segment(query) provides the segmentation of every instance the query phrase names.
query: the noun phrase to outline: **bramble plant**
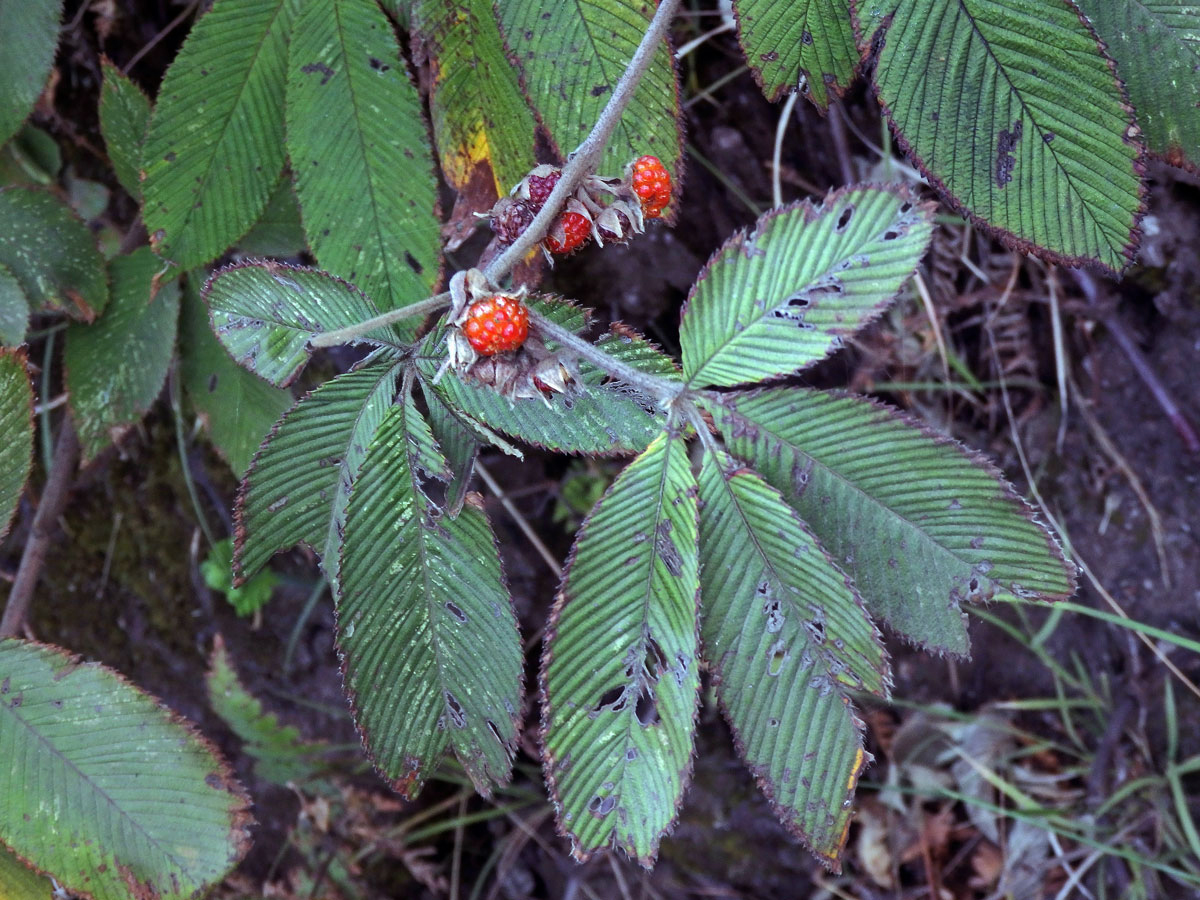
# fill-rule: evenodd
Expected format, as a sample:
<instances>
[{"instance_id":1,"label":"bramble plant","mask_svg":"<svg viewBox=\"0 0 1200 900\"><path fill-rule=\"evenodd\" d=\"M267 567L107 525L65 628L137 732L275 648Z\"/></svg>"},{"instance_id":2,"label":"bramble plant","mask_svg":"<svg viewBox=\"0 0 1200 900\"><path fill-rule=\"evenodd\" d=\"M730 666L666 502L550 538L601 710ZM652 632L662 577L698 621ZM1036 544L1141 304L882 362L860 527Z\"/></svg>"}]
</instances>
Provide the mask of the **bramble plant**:
<instances>
[{"instance_id":1,"label":"bramble plant","mask_svg":"<svg viewBox=\"0 0 1200 900\"><path fill-rule=\"evenodd\" d=\"M593 341L584 307L526 287L543 252L562 267L582 244L619 244L679 219L683 150L678 80L667 35L678 2L430 0L218 0L194 25L153 101L105 60L98 113L115 179L140 208L150 246L118 238L101 254L83 221L56 192L18 183L0 190L0 486L0 522L8 527L31 469L34 395L23 348L31 318L67 317L64 358L69 410L51 469L74 469L74 428L86 462L138 422L160 393L179 344L178 377L241 480L232 565L237 584L257 576L275 553L303 542L316 550L334 596L345 689L368 756L397 792L414 798L450 750L483 796L509 780L522 723L524 655L495 537L469 482L481 447L521 456L520 443L574 455L633 457L579 527L545 634L538 685L541 762L560 828L578 858L616 847L649 867L684 798L692 762L702 669L709 672L740 752L783 823L830 867L838 866L866 753L855 694L888 695L891 671L878 625L936 653L969 653L963 605L1002 596L1059 600L1074 591L1074 567L1018 494L983 457L873 399L801 387L794 380L886 310L919 266L933 236L935 204L914 185L847 185L823 198L776 207L728 239L698 274L680 318L678 361L621 322ZM1194 168L1200 141L1193 27L1182 4L949 0L734 0L739 42L768 99L798 90L826 110L860 72L868 73L896 138L936 195L1007 245L1059 263L1122 271L1138 245L1146 153ZM18 763L0 771L0 842L69 889L101 896L189 896L218 880L244 852L245 798L211 748L105 667L72 663L61 651L14 638L28 600L16 585L0 631L0 743ZM17 85L0 110L0 141L20 132L51 67L61 3L0 3L0 82ZM367 348L361 361L291 404L289 391L315 350L343 343ZM496 236L479 262L443 280L445 246L459 247L484 213ZM153 742L114 731L103 704L159 729ZM162 804L137 802L133 776L153 769L162 780ZM397 32L410 24L425 97L413 83ZM65 833L97 839L83 870L62 844ZM1180 79L1169 92L1148 68L1149 47ZM203 811L184 836L169 810L180 801ZM436 169L458 196L443 230ZM114 801L102 821L85 812L101 790ZM71 818L38 817L49 793ZM101 721L109 763L92 758Z\"/></svg>"}]
</instances>

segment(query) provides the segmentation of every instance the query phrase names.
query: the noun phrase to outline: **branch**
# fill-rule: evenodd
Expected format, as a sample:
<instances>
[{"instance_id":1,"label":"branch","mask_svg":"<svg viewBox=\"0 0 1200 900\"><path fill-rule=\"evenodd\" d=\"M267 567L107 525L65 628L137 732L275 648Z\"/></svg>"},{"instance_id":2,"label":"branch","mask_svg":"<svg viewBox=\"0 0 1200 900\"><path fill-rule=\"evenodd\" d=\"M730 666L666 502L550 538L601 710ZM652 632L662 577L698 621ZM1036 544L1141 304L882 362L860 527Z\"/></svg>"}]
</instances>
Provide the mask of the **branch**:
<instances>
[{"instance_id":1,"label":"branch","mask_svg":"<svg viewBox=\"0 0 1200 900\"><path fill-rule=\"evenodd\" d=\"M661 0L654 17L609 100L589 135L570 157L559 180L541 210L515 242L489 264L484 273L491 285L497 285L526 254L544 238L562 207L585 177L593 171L624 110L645 73L660 42L665 38L668 27L680 0ZM450 302L450 293L442 293L415 304L387 312L361 323L315 336L309 343L315 348L323 348L357 340L372 330L412 316L433 312ZM596 363L616 376L609 363Z\"/></svg>"},{"instance_id":2,"label":"branch","mask_svg":"<svg viewBox=\"0 0 1200 900\"><path fill-rule=\"evenodd\" d=\"M33 520L31 533L26 543L0 626L0 638L16 635L25 619L39 575L43 565L55 524L65 505L69 488L76 470L79 454L78 438L69 414L64 417L44 491Z\"/></svg>"}]
</instances>

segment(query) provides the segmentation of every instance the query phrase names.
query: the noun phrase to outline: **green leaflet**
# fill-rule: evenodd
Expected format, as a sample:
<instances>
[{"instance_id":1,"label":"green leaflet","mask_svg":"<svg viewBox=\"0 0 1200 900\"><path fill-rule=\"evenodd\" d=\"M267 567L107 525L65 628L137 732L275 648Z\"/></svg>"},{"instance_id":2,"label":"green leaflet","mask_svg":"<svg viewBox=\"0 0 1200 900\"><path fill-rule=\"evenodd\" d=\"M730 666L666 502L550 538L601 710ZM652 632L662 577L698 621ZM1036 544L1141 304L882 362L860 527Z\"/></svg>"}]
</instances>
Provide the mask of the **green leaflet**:
<instances>
[{"instance_id":1,"label":"green leaflet","mask_svg":"<svg viewBox=\"0 0 1200 900\"><path fill-rule=\"evenodd\" d=\"M84 461L91 460L117 436L140 420L160 393L173 357L179 314L180 291L177 279L164 282L152 299L152 284L163 265L148 247L140 248L129 255L115 258L109 265L113 298L101 319L90 325L72 323L67 330L64 358L69 403L77 426Z\"/></svg>"},{"instance_id":2,"label":"green leaflet","mask_svg":"<svg viewBox=\"0 0 1200 900\"><path fill-rule=\"evenodd\" d=\"M319 552L329 583L336 583L347 499L372 437L394 399L398 372L393 360L382 359L332 379L305 396L273 427L244 477L236 504L237 529L234 561L238 583L255 575L276 552L304 542Z\"/></svg>"},{"instance_id":3,"label":"green leaflet","mask_svg":"<svg viewBox=\"0 0 1200 900\"><path fill-rule=\"evenodd\" d=\"M290 174L285 172L271 196L264 211L251 229L238 243L240 252L257 257L296 257L308 251L298 204L293 191Z\"/></svg>"},{"instance_id":4,"label":"green leaflet","mask_svg":"<svg viewBox=\"0 0 1200 900\"><path fill-rule=\"evenodd\" d=\"M102 78L99 106L100 127L113 168L119 182L132 197L140 202L141 196L140 173L143 141L151 113L151 102L138 86L123 74L106 58L101 59Z\"/></svg>"},{"instance_id":5,"label":"green leaflet","mask_svg":"<svg viewBox=\"0 0 1200 900\"><path fill-rule=\"evenodd\" d=\"M579 364L579 379L585 390L550 396L548 404L537 398L509 400L491 388L448 371L432 389L448 405L499 432L532 445L570 453L607 455L641 451L662 429L663 414L653 406L652 401L622 384L607 382L607 375L589 364ZM653 375L678 376L673 362L651 343L621 326L596 343L611 355ZM546 295L532 295L525 302L552 321L575 332L582 329L586 320L581 309ZM445 328L437 327L426 337L418 364L424 378L431 380L445 356ZM549 341L548 346L553 351L557 345Z\"/></svg>"},{"instance_id":6,"label":"green leaflet","mask_svg":"<svg viewBox=\"0 0 1200 900\"><path fill-rule=\"evenodd\" d=\"M36 188L11 187L0 190L0 265L6 266L16 278L33 311L64 309L73 317L90 321L100 314L108 301L108 284L105 275L105 263L88 228L70 209L51 193Z\"/></svg>"},{"instance_id":7,"label":"green leaflet","mask_svg":"<svg viewBox=\"0 0 1200 900\"><path fill-rule=\"evenodd\" d=\"M253 455L276 420L291 406L293 399L290 391L275 387L235 363L212 332L207 309L200 295L198 272L196 278L190 278L184 293L180 332L180 377L192 403L204 422L211 441L228 462L236 475L244 473Z\"/></svg>"},{"instance_id":8,"label":"green leaflet","mask_svg":"<svg viewBox=\"0 0 1200 900\"><path fill-rule=\"evenodd\" d=\"M842 94L851 82L859 59L848 0L799 0L795 3L776 0L735 0L733 6L737 21L739 42L757 82L769 100L775 101L798 88L822 110L827 109L832 99Z\"/></svg>"},{"instance_id":9,"label":"green leaflet","mask_svg":"<svg viewBox=\"0 0 1200 900\"><path fill-rule=\"evenodd\" d=\"M680 333L684 371L692 386L728 386L789 374L819 360L842 345L842 340L881 314L917 266L932 237L933 210L902 187L863 187L833 191L819 207L807 201L765 213L752 231L735 233L712 257L692 288L682 318Z\"/></svg>"},{"instance_id":10,"label":"green leaflet","mask_svg":"<svg viewBox=\"0 0 1200 900\"><path fill-rule=\"evenodd\" d=\"M417 91L411 84L390 24L373 0L308 0L300 16L291 49L287 93L287 144L307 238L322 268L359 286L383 311L423 300L438 280L440 268L438 203L430 148ZM402 322L403 334L415 334L416 322Z\"/></svg>"},{"instance_id":11,"label":"green leaflet","mask_svg":"<svg viewBox=\"0 0 1200 900\"><path fill-rule=\"evenodd\" d=\"M818 537L836 563L852 575L868 609L914 643L960 655L968 653L969 643L961 604L1007 594L1046 600L1065 599L1074 590L1074 567L1065 561L1060 548L1000 474L986 460L886 407L854 396L797 389L769 389L745 394L730 394L704 399L734 456L746 460L776 488Z\"/></svg>"},{"instance_id":12,"label":"green leaflet","mask_svg":"<svg viewBox=\"0 0 1200 900\"><path fill-rule=\"evenodd\" d=\"M1116 272L1131 262L1141 208L1141 143L1119 86L1095 38L1066 0L1052 0L1032 6L1025 0L903 0L894 6L874 75L880 99L902 145L949 202L998 235L1011 247L1070 265L1093 260Z\"/></svg>"},{"instance_id":13,"label":"green leaflet","mask_svg":"<svg viewBox=\"0 0 1200 900\"><path fill-rule=\"evenodd\" d=\"M177 900L197 896L220 880L249 849L247 798L210 744L156 699L135 688L110 669L94 663L84 663L56 647L3 638L0 642L0 756L8 762L0 768L0 840L40 869L53 875L63 888L101 900L126 900L133 882L148 896Z\"/></svg>"},{"instance_id":14,"label":"green leaflet","mask_svg":"<svg viewBox=\"0 0 1200 900\"><path fill-rule=\"evenodd\" d=\"M756 474L724 455L706 454L699 479L703 657L714 672L718 694L742 754L785 825L830 865L837 865L851 818L850 801L859 775L869 758L864 752L862 727L850 706L848 689L886 694L889 682L886 655L859 596L783 498Z\"/></svg>"},{"instance_id":15,"label":"green leaflet","mask_svg":"<svg viewBox=\"0 0 1200 900\"><path fill-rule=\"evenodd\" d=\"M538 0L496 0L496 6L508 50L523 72L522 86L562 157L574 151L590 132L648 27L655 6L638 0L578 0L572 3L545 3ZM677 185L681 182L682 148L677 80L671 51L665 40L631 99L597 167L601 175L620 176L625 166L645 153L659 157Z\"/></svg>"},{"instance_id":16,"label":"green leaflet","mask_svg":"<svg viewBox=\"0 0 1200 900\"><path fill-rule=\"evenodd\" d=\"M580 529L552 614L541 667L544 772L557 806L559 828L571 838L575 858L584 859L597 849L617 846L647 867L653 862L661 836L675 818L690 769L699 686L697 632L698 567L696 486L683 439L663 433L620 474Z\"/></svg>"},{"instance_id":17,"label":"green leaflet","mask_svg":"<svg viewBox=\"0 0 1200 900\"><path fill-rule=\"evenodd\" d=\"M1171 0L1144 3L1139 0L1075 0L1116 61L1119 77L1124 81L1150 151L1171 163L1196 171L1200 164L1200 4Z\"/></svg>"},{"instance_id":18,"label":"green leaflet","mask_svg":"<svg viewBox=\"0 0 1200 900\"><path fill-rule=\"evenodd\" d=\"M466 505L455 519L440 514L422 491L423 478L446 479L449 475L426 423L408 397L389 411L369 449L350 500L337 601L339 650L344 660L345 686L367 751L383 775L406 797L414 797L450 746L480 793L489 797L492 786L509 781L521 707L522 653L515 615L503 581L499 557L488 521L476 507Z\"/></svg>"},{"instance_id":19,"label":"green leaflet","mask_svg":"<svg viewBox=\"0 0 1200 900\"><path fill-rule=\"evenodd\" d=\"M293 382L311 356L310 340L317 334L353 325L379 314L373 303L350 284L325 272L272 262L233 265L217 271L205 286L204 296L210 310L213 332L236 362L271 384L282 388ZM381 344L396 344L396 333L388 327L371 331L363 338Z\"/></svg>"},{"instance_id":20,"label":"green leaflet","mask_svg":"<svg viewBox=\"0 0 1200 900\"><path fill-rule=\"evenodd\" d=\"M243 742L243 751L254 759L254 770L258 776L279 785L307 780L321 767L320 755L327 749L322 743L305 741L297 728L281 724L275 714L265 712L261 703L241 682L219 633L214 642L206 684L210 704L215 712Z\"/></svg>"},{"instance_id":21,"label":"green leaflet","mask_svg":"<svg viewBox=\"0 0 1200 900\"><path fill-rule=\"evenodd\" d=\"M26 366L26 356L22 350L0 349L0 539L6 535L31 469L34 437L33 418L33 392Z\"/></svg>"},{"instance_id":22,"label":"green leaflet","mask_svg":"<svg viewBox=\"0 0 1200 900\"><path fill-rule=\"evenodd\" d=\"M0 346L15 347L23 343L28 328L30 313L28 301L19 281L7 266L0 264Z\"/></svg>"},{"instance_id":23,"label":"green leaflet","mask_svg":"<svg viewBox=\"0 0 1200 900\"><path fill-rule=\"evenodd\" d=\"M62 4L61 0L0 0L0 86L0 145L6 143L20 128L43 90L54 61Z\"/></svg>"},{"instance_id":24,"label":"green leaflet","mask_svg":"<svg viewBox=\"0 0 1200 900\"><path fill-rule=\"evenodd\" d=\"M414 5L414 28L426 46L431 71L430 106L435 140L447 180L457 191L472 190L493 198L477 206L486 209L496 197L502 197L535 166L534 137L536 123L520 89L516 71L505 56L491 0L470 0L456 7L441 0L418 0ZM474 175L484 184L471 185Z\"/></svg>"},{"instance_id":25,"label":"green leaflet","mask_svg":"<svg viewBox=\"0 0 1200 900\"><path fill-rule=\"evenodd\" d=\"M456 516L462 508L481 444L480 436L475 429L473 422L457 411L448 407L435 390L427 382L421 381L422 393L425 399L432 433L451 473L450 483L447 489L446 506L448 514Z\"/></svg>"},{"instance_id":26,"label":"green leaflet","mask_svg":"<svg viewBox=\"0 0 1200 900\"><path fill-rule=\"evenodd\" d=\"M196 268L216 258L248 230L262 211L284 164L284 92L288 37L299 0L218 0L211 11L198 20L165 76L146 136L142 153L144 217L155 251L183 268Z\"/></svg>"}]
</instances>

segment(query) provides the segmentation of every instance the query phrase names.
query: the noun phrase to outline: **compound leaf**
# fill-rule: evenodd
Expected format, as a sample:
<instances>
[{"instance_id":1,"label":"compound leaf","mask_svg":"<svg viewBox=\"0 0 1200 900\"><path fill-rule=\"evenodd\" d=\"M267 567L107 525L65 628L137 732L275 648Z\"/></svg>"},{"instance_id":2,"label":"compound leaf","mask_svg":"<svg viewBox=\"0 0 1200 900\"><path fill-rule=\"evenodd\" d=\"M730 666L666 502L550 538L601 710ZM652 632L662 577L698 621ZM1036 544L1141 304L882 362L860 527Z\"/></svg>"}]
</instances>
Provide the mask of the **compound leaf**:
<instances>
[{"instance_id":1,"label":"compound leaf","mask_svg":"<svg viewBox=\"0 0 1200 900\"><path fill-rule=\"evenodd\" d=\"M26 366L26 356L22 350L0 349L0 539L6 535L31 470L34 434L33 419L33 392Z\"/></svg>"},{"instance_id":2,"label":"compound leaf","mask_svg":"<svg viewBox=\"0 0 1200 900\"><path fill-rule=\"evenodd\" d=\"M476 208L487 208L496 197L503 196L537 164L534 149L536 123L520 89L517 74L505 55L491 0L470 0L456 7L439 0L417 0L413 10L414 28L426 47L431 71L430 106L435 140L447 180L459 193L471 188L490 198ZM488 187L472 185L475 178Z\"/></svg>"},{"instance_id":3,"label":"compound leaf","mask_svg":"<svg viewBox=\"0 0 1200 900\"><path fill-rule=\"evenodd\" d=\"M101 59L102 76L99 105L100 127L113 168L119 182L132 197L140 201L141 197L140 175L142 144L151 114L151 103L140 88L106 58Z\"/></svg>"},{"instance_id":4,"label":"compound leaf","mask_svg":"<svg viewBox=\"0 0 1200 900\"><path fill-rule=\"evenodd\" d=\"M657 5L636 0L587 0L549 4L535 0L495 0L508 51L523 71L522 85L561 157L574 151L588 135L607 102L648 27ZM659 157L677 185L681 181L682 143L677 77L669 44L663 40L614 131L598 166L598 173L619 177L626 165L645 153Z\"/></svg>"},{"instance_id":5,"label":"compound leaf","mask_svg":"<svg viewBox=\"0 0 1200 900\"><path fill-rule=\"evenodd\" d=\"M704 400L734 455L748 461L791 505L829 551L836 563L852 575L869 611L916 644L964 656L970 648L961 604L1003 594L1047 600L1064 599L1074 591L1074 567L1065 561L1060 548L998 471L977 454L884 406L858 397L799 389L771 389Z\"/></svg>"},{"instance_id":6,"label":"compound leaf","mask_svg":"<svg viewBox=\"0 0 1200 900\"><path fill-rule=\"evenodd\" d=\"M769 100L774 101L798 89L823 110L828 108L831 99L844 93L852 80L859 59L848 0L801 0L782 4L773 0L734 0L733 7L737 22L739 42L757 82Z\"/></svg>"},{"instance_id":7,"label":"compound leaf","mask_svg":"<svg viewBox=\"0 0 1200 900\"><path fill-rule=\"evenodd\" d=\"M1116 61L1119 75L1124 81L1150 151L1172 164L1196 171L1200 168L1200 4L1171 0L1144 2L1140 0L1075 0Z\"/></svg>"},{"instance_id":8,"label":"compound leaf","mask_svg":"<svg viewBox=\"0 0 1200 900\"><path fill-rule=\"evenodd\" d=\"M1032 6L1023 0L903 0L894 6L874 75L879 98L902 144L931 183L954 205L1014 248L1073 266L1093 260L1115 272L1131 262L1142 205L1142 144L1110 62L1075 7L1064 0L1052 0Z\"/></svg>"},{"instance_id":9,"label":"compound leaf","mask_svg":"<svg viewBox=\"0 0 1200 900\"><path fill-rule=\"evenodd\" d=\"M826 862L836 866L851 819L850 801L858 778L869 757L864 753L862 727L850 706L849 690L887 694L888 666L883 647L856 591L778 492L723 453L719 455L706 454L699 479L703 657L714 672L717 691L741 752L784 824Z\"/></svg>"},{"instance_id":10,"label":"compound leaf","mask_svg":"<svg viewBox=\"0 0 1200 900\"><path fill-rule=\"evenodd\" d=\"M220 880L248 850L248 800L212 746L184 721L105 666L81 662L58 648L11 639L0 640L0 753L7 763L0 768L0 841L39 869L52 874L64 889L101 900L121 900L132 897L191 898Z\"/></svg>"},{"instance_id":11,"label":"compound leaf","mask_svg":"<svg viewBox=\"0 0 1200 900\"><path fill-rule=\"evenodd\" d=\"M196 22L164 78L145 138L142 160L145 222L157 253L186 269L196 267L214 260L248 230L261 213L284 167L284 92L288 37L299 0L220 0Z\"/></svg>"},{"instance_id":12,"label":"compound leaf","mask_svg":"<svg viewBox=\"0 0 1200 900\"><path fill-rule=\"evenodd\" d=\"M653 862L661 836L673 822L690 772L698 695L697 626L698 573L696 485L683 439L663 433L620 474L581 527L552 614L541 667L543 769L557 808L559 829L571 838L574 856L582 860L598 849L617 846L647 867Z\"/></svg>"},{"instance_id":13,"label":"compound leaf","mask_svg":"<svg viewBox=\"0 0 1200 900\"><path fill-rule=\"evenodd\" d=\"M642 451L662 429L663 416L652 400L621 383L608 381L605 373L587 363L579 364L579 390L571 389L567 394L550 396L545 402L539 399L508 399L490 387L448 370L432 389L449 405L492 429L532 445L562 452L606 455ZM618 325L596 343L605 352L643 371L666 377L678 377L673 362L653 345L627 327ZM583 311L556 298L532 296L525 302L555 323L575 332L586 324ZM424 375L431 380L445 354L445 328L438 328L427 337L418 363ZM547 345L552 351L557 346L550 340Z\"/></svg>"},{"instance_id":14,"label":"compound leaf","mask_svg":"<svg viewBox=\"0 0 1200 900\"><path fill-rule=\"evenodd\" d=\"M179 315L179 281L168 280L153 294L154 281L163 265L147 246L129 255L113 259L109 267L113 290L112 300L101 319L92 324L73 323L68 327L64 352L65 380L84 458L90 460L145 414L162 389L174 352Z\"/></svg>"},{"instance_id":15,"label":"compound leaf","mask_svg":"<svg viewBox=\"0 0 1200 900\"><path fill-rule=\"evenodd\" d=\"M426 298L440 272L438 203L431 151L418 93L410 81L389 21L373 0L309 0L300 16L291 50L287 94L287 140L305 231L321 267L356 284L383 309L403 307ZM415 334L415 322L403 323L404 334Z\"/></svg>"},{"instance_id":16,"label":"compound leaf","mask_svg":"<svg viewBox=\"0 0 1200 900\"><path fill-rule=\"evenodd\" d=\"M442 516L423 491L423 478L445 479L449 475L428 427L409 397L389 411L370 446L350 499L337 602L338 643L343 659L345 684L366 749L380 771L405 797L414 797L450 746L480 793L489 797L492 786L508 782L521 707L522 652L515 615L504 584L498 552L488 521L479 509L466 505L457 517Z\"/></svg>"},{"instance_id":17,"label":"compound leaf","mask_svg":"<svg viewBox=\"0 0 1200 900\"><path fill-rule=\"evenodd\" d=\"M272 262L261 262L229 266L215 272L204 288L215 335L235 361L274 386L283 387L294 381L312 354L309 341L318 334L353 325L379 314L372 301L349 283L321 271ZM363 337L374 342L396 345L396 334L389 328L378 328Z\"/></svg>"},{"instance_id":18,"label":"compound leaf","mask_svg":"<svg viewBox=\"0 0 1200 900\"><path fill-rule=\"evenodd\" d=\"M180 377L194 406L204 422L211 440L238 476L244 473L253 455L274 423L292 404L293 398L288 390L275 387L235 363L212 332L207 308L200 294L198 278L190 278L184 293L180 332Z\"/></svg>"},{"instance_id":19,"label":"compound leaf","mask_svg":"<svg viewBox=\"0 0 1200 900\"><path fill-rule=\"evenodd\" d=\"M32 110L45 85L54 61L62 4L61 0L42 0L38 3L27 0L0 0L0 34L3 38L3 51L0 55L0 100L0 145L6 143L19 129Z\"/></svg>"},{"instance_id":20,"label":"compound leaf","mask_svg":"<svg viewBox=\"0 0 1200 900\"><path fill-rule=\"evenodd\" d=\"M299 401L273 428L249 467L240 489L235 510L237 521L234 561L239 583L255 575L275 553L302 542L318 551L331 584L336 581L347 498L375 431L392 404L396 389L397 370L393 360L383 359L327 381Z\"/></svg>"},{"instance_id":21,"label":"compound leaf","mask_svg":"<svg viewBox=\"0 0 1200 900\"><path fill-rule=\"evenodd\" d=\"M682 318L680 335L684 372L693 386L728 386L787 374L816 362L841 345L844 338L880 314L914 270L928 247L932 234L932 209L901 187L856 187L832 192L819 207L806 201L766 213L750 231L737 232L710 260L692 288Z\"/></svg>"},{"instance_id":22,"label":"compound leaf","mask_svg":"<svg viewBox=\"0 0 1200 900\"><path fill-rule=\"evenodd\" d=\"M0 346L15 347L23 343L28 328L30 313L28 301L19 281L7 266L0 264Z\"/></svg>"},{"instance_id":23,"label":"compound leaf","mask_svg":"<svg viewBox=\"0 0 1200 900\"><path fill-rule=\"evenodd\" d=\"M105 263L87 226L61 201L49 192L35 188L15 186L0 190L0 263L8 268L15 277L34 311L63 309L73 317L90 321L102 312L108 300L108 284L105 274Z\"/></svg>"}]
</instances>

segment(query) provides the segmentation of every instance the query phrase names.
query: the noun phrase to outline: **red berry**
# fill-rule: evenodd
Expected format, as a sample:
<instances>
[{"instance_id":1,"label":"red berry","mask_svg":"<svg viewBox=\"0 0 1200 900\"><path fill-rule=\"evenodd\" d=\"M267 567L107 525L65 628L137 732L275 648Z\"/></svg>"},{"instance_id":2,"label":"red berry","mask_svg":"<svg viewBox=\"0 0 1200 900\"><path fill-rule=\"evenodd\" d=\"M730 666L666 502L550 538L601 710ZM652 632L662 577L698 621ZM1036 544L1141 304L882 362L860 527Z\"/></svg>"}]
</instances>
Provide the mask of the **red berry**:
<instances>
[{"instance_id":1,"label":"red berry","mask_svg":"<svg viewBox=\"0 0 1200 900\"><path fill-rule=\"evenodd\" d=\"M632 187L641 202L644 215L648 218L659 218L663 209L671 201L671 182L670 175L657 157L647 155L639 158L632 165Z\"/></svg>"},{"instance_id":2,"label":"red berry","mask_svg":"<svg viewBox=\"0 0 1200 900\"><path fill-rule=\"evenodd\" d=\"M545 239L545 245L552 253L562 255L569 254L583 245L589 240L591 232L591 221L580 212L568 211L561 215Z\"/></svg>"},{"instance_id":3,"label":"red berry","mask_svg":"<svg viewBox=\"0 0 1200 900\"><path fill-rule=\"evenodd\" d=\"M509 200L505 198L498 203L492 215L490 224L495 234L505 243L510 244L514 242L533 220L536 211L527 202L520 200Z\"/></svg>"},{"instance_id":4,"label":"red berry","mask_svg":"<svg viewBox=\"0 0 1200 900\"><path fill-rule=\"evenodd\" d=\"M468 307L466 320L462 326L462 330L472 348L480 355L487 356L516 349L522 345L528 334L528 311L519 298L503 295L495 295L475 302Z\"/></svg>"},{"instance_id":5,"label":"red berry","mask_svg":"<svg viewBox=\"0 0 1200 900\"><path fill-rule=\"evenodd\" d=\"M532 174L527 177L527 188L529 196L529 202L535 211L540 210L550 195L561 176L561 170L555 169L545 176Z\"/></svg>"}]
</instances>

